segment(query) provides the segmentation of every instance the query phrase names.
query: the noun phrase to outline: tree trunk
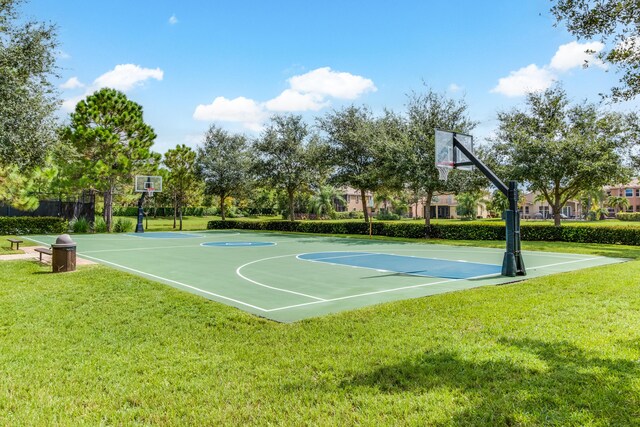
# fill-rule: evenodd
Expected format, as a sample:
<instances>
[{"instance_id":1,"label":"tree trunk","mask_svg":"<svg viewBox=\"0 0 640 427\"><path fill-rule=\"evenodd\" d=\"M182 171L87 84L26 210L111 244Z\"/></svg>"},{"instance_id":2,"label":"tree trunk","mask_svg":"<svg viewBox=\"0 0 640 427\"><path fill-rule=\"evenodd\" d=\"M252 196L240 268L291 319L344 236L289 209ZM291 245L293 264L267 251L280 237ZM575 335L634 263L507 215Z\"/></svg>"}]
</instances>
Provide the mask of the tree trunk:
<instances>
[{"instance_id":1,"label":"tree trunk","mask_svg":"<svg viewBox=\"0 0 640 427\"><path fill-rule=\"evenodd\" d=\"M222 222L226 220L225 215L225 208L224 203L225 197L226 196L222 195L220 197L220 210Z\"/></svg>"},{"instance_id":2,"label":"tree trunk","mask_svg":"<svg viewBox=\"0 0 640 427\"><path fill-rule=\"evenodd\" d=\"M425 203L424 206L425 224L426 226L430 226L431 215L430 214L430 209L433 196L433 191L428 191L426 195Z\"/></svg>"},{"instance_id":3,"label":"tree trunk","mask_svg":"<svg viewBox=\"0 0 640 427\"><path fill-rule=\"evenodd\" d=\"M289 206L290 214L290 221L294 221L295 220L294 211L294 190L292 190L288 189Z\"/></svg>"},{"instance_id":4,"label":"tree trunk","mask_svg":"<svg viewBox=\"0 0 640 427\"><path fill-rule=\"evenodd\" d=\"M182 231L183 225L183 211L182 206L180 203L178 207L179 217L179 230Z\"/></svg>"},{"instance_id":5,"label":"tree trunk","mask_svg":"<svg viewBox=\"0 0 640 427\"><path fill-rule=\"evenodd\" d=\"M104 194L104 207L103 218L104 218L107 230L110 233L112 229L112 201L113 187L111 186Z\"/></svg>"},{"instance_id":6,"label":"tree trunk","mask_svg":"<svg viewBox=\"0 0 640 427\"><path fill-rule=\"evenodd\" d=\"M177 228L176 227L177 213L177 202L174 198L173 209L173 229Z\"/></svg>"},{"instance_id":7,"label":"tree trunk","mask_svg":"<svg viewBox=\"0 0 640 427\"><path fill-rule=\"evenodd\" d=\"M560 214L561 216L561 210L560 206L554 205L552 205L554 222L554 226L559 227L561 226L561 219Z\"/></svg>"},{"instance_id":8,"label":"tree trunk","mask_svg":"<svg viewBox=\"0 0 640 427\"><path fill-rule=\"evenodd\" d=\"M362 204L363 209L364 217L365 222L368 223L370 220L368 212L366 202L365 191L366 190L362 189L359 191L361 192Z\"/></svg>"}]
</instances>

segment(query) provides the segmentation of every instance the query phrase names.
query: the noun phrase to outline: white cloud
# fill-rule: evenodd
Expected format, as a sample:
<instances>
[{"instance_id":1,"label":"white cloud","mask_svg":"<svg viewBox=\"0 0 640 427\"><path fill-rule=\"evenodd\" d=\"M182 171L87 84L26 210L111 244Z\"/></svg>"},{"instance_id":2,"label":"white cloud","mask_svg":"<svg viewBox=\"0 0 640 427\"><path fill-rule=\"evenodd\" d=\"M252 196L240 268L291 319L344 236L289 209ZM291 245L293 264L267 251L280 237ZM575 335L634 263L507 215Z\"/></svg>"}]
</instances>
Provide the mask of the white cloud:
<instances>
[{"instance_id":1,"label":"white cloud","mask_svg":"<svg viewBox=\"0 0 640 427\"><path fill-rule=\"evenodd\" d=\"M451 83L448 88L449 91L453 93L456 93L462 90L463 88L455 83Z\"/></svg>"},{"instance_id":2,"label":"white cloud","mask_svg":"<svg viewBox=\"0 0 640 427\"><path fill-rule=\"evenodd\" d=\"M311 93L343 99L355 99L367 92L374 92L377 90L372 80L345 72L338 72L332 71L330 67L322 67L314 70L302 75L291 77L289 81L292 90L302 93Z\"/></svg>"},{"instance_id":3,"label":"white cloud","mask_svg":"<svg viewBox=\"0 0 640 427\"><path fill-rule=\"evenodd\" d=\"M169 24L174 25L178 23L179 22L174 13L168 20Z\"/></svg>"},{"instance_id":4,"label":"white cloud","mask_svg":"<svg viewBox=\"0 0 640 427\"><path fill-rule=\"evenodd\" d=\"M67 99L62 102L62 109L65 111L71 112L75 110L77 103L84 99L87 95L79 95L81 96L77 96L70 98Z\"/></svg>"},{"instance_id":5,"label":"white cloud","mask_svg":"<svg viewBox=\"0 0 640 427\"><path fill-rule=\"evenodd\" d=\"M161 81L163 78L163 71L159 68L153 69L145 68L132 64L122 64L114 66L114 69L103 74L94 80L93 84L87 87L83 95L70 98L63 101L62 106L63 110L68 111L74 111L76 103L102 88L109 87L124 92L126 92L142 84L149 79L155 79ZM72 77L60 87L66 89L85 87L76 77Z\"/></svg>"},{"instance_id":6,"label":"white cloud","mask_svg":"<svg viewBox=\"0 0 640 427\"><path fill-rule=\"evenodd\" d=\"M245 128L255 131L260 131L270 112L292 112L317 111L332 104L328 98L349 99L354 99L368 92L378 90L370 79L344 72L335 72L328 67L324 67L288 79L290 87L282 92L276 97L265 102L259 102L243 97L238 97L232 100L222 97L218 97L210 104L197 106L193 115L194 119L206 121L221 121L241 123Z\"/></svg>"},{"instance_id":7,"label":"white cloud","mask_svg":"<svg viewBox=\"0 0 640 427\"><path fill-rule=\"evenodd\" d=\"M511 97L522 96L529 92L541 91L548 88L557 80L557 76L546 68L540 68L535 63L516 71L512 71L508 77L500 78L497 86L490 90L493 93L499 93Z\"/></svg>"},{"instance_id":8,"label":"white cloud","mask_svg":"<svg viewBox=\"0 0 640 427\"><path fill-rule=\"evenodd\" d=\"M81 83L77 77L71 77L64 83L60 85L61 90L62 89L72 89L81 88L85 86L83 83Z\"/></svg>"},{"instance_id":9,"label":"white cloud","mask_svg":"<svg viewBox=\"0 0 640 427\"><path fill-rule=\"evenodd\" d=\"M529 92L540 91L544 90L550 87L555 81L559 79L559 75L574 68L583 66L587 60L590 64L606 70L607 66L594 55L605 47L601 42L595 42L579 43L575 41L559 46L559 47L548 65L539 68L536 64L531 64L516 71L512 71L508 77L500 78L497 86L490 90L493 93L499 93L511 97L522 96Z\"/></svg>"},{"instance_id":10,"label":"white cloud","mask_svg":"<svg viewBox=\"0 0 640 427\"><path fill-rule=\"evenodd\" d=\"M201 104L196 107L193 118L197 120L208 121L216 121L239 122L249 129L254 130L258 130L262 128L261 123L267 116L262 106L255 101L244 97L238 97L234 99L228 99L224 97L218 97L210 104Z\"/></svg>"},{"instance_id":11,"label":"white cloud","mask_svg":"<svg viewBox=\"0 0 640 427\"><path fill-rule=\"evenodd\" d=\"M131 89L142 84L147 80L152 78L161 81L163 78L163 71L159 68L153 69L145 68L132 64L120 64L110 71L98 77L94 82L94 87L99 88L107 87L126 92Z\"/></svg>"},{"instance_id":12,"label":"white cloud","mask_svg":"<svg viewBox=\"0 0 640 427\"><path fill-rule=\"evenodd\" d=\"M266 108L271 111L284 112L317 111L329 105L329 102L324 100L324 96L314 93L301 93L292 89L286 89L277 97L265 103Z\"/></svg>"},{"instance_id":13,"label":"white cloud","mask_svg":"<svg viewBox=\"0 0 640 427\"><path fill-rule=\"evenodd\" d=\"M600 42L580 43L573 41L571 42L560 46L550 62L550 68L563 72L567 71L573 68L583 66L587 61L592 65L598 66L603 69L607 68L603 62L594 57L594 53L601 51L604 47L604 44ZM595 52L590 54L586 51Z\"/></svg>"}]
</instances>

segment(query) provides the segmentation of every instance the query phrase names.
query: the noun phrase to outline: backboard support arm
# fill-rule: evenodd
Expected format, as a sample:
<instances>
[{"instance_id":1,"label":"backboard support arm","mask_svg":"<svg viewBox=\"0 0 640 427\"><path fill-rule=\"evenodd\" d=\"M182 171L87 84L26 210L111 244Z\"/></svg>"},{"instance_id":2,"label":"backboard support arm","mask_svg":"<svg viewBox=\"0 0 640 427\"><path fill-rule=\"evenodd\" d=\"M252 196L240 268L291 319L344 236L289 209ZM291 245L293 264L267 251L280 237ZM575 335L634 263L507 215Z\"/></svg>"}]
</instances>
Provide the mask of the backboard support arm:
<instances>
[{"instance_id":1,"label":"backboard support arm","mask_svg":"<svg viewBox=\"0 0 640 427\"><path fill-rule=\"evenodd\" d=\"M506 227L506 251L504 255L501 275L511 277L527 275L521 250L520 215L518 208L518 190L516 181L510 181L508 186L496 176L494 172L490 169L465 146L459 141L454 132L453 137L454 155L455 157L455 147L466 156L474 166L475 166L507 197L509 204L509 209L504 212L505 223Z\"/></svg>"}]
</instances>

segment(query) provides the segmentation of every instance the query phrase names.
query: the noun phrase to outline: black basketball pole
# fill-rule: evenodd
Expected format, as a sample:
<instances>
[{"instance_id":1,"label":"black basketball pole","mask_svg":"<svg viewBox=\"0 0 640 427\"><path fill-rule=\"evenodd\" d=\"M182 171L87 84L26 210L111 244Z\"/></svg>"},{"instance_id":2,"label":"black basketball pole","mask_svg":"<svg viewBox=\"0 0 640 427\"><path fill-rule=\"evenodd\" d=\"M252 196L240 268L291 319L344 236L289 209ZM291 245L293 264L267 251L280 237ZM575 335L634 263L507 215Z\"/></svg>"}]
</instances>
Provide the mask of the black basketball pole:
<instances>
[{"instance_id":1,"label":"black basketball pole","mask_svg":"<svg viewBox=\"0 0 640 427\"><path fill-rule=\"evenodd\" d=\"M138 210L137 223L135 233L144 233L143 221L144 219L144 212L143 205L147 191L147 187L145 184L145 191L143 191L139 199L138 204ZM146 183L151 183L151 179L152 178L148 177Z\"/></svg>"},{"instance_id":2,"label":"black basketball pole","mask_svg":"<svg viewBox=\"0 0 640 427\"><path fill-rule=\"evenodd\" d=\"M138 210L137 223L135 232L138 233L144 233L143 221L144 215L143 205L146 194L146 191L141 193L141 195L138 202Z\"/></svg>"},{"instance_id":3,"label":"black basketball pole","mask_svg":"<svg viewBox=\"0 0 640 427\"><path fill-rule=\"evenodd\" d=\"M509 209L504 212L505 216L506 230L506 251L503 258L502 273L503 276L514 277L518 275L526 276L526 271L521 251L520 224L520 215L518 209L518 190L516 181L510 181L508 187L481 161L465 146L459 141L454 132L453 137L453 146L458 149L469 159L471 164L475 166L507 197L509 204ZM468 165L469 163L458 163L458 165Z\"/></svg>"}]
</instances>

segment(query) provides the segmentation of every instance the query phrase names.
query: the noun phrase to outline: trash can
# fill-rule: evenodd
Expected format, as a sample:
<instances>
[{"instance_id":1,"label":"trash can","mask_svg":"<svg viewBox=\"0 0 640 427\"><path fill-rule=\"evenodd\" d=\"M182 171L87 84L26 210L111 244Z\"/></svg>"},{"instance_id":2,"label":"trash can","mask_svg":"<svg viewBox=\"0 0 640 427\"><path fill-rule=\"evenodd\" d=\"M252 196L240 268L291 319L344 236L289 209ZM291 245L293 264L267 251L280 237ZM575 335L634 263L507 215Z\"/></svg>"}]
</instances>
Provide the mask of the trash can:
<instances>
[{"instance_id":1,"label":"trash can","mask_svg":"<svg viewBox=\"0 0 640 427\"><path fill-rule=\"evenodd\" d=\"M67 234L59 235L55 243L51 245L52 251L52 272L62 272L75 271L76 267L76 243L72 241L71 237Z\"/></svg>"}]
</instances>

